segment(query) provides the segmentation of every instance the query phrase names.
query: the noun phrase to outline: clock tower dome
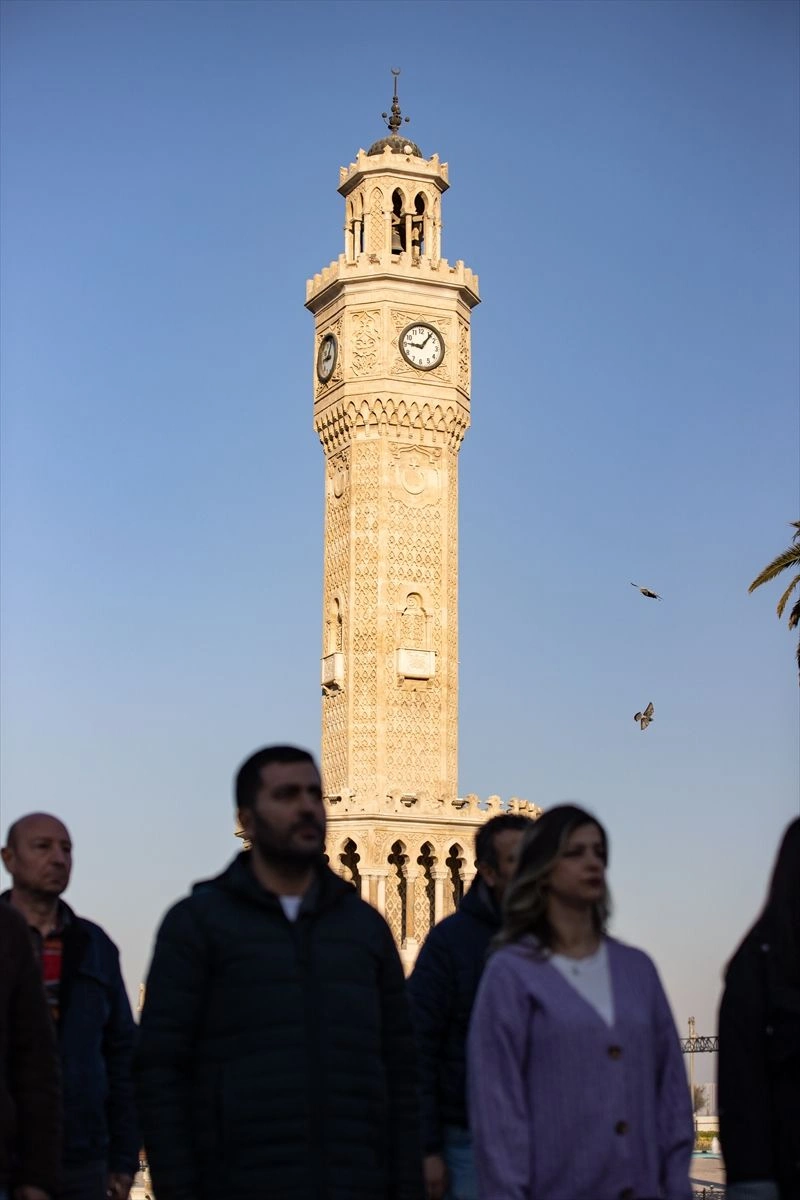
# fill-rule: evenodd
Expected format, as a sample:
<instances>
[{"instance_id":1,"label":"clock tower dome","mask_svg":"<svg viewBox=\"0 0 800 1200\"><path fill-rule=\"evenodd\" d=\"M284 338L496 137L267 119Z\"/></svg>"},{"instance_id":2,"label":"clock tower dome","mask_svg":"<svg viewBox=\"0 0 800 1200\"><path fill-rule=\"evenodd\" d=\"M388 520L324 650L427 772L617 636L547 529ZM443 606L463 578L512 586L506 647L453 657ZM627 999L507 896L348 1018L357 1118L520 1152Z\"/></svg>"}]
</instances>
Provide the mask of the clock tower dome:
<instances>
[{"instance_id":1,"label":"clock tower dome","mask_svg":"<svg viewBox=\"0 0 800 1200\"><path fill-rule=\"evenodd\" d=\"M431 923L452 909L474 869L473 832L488 813L458 796L458 451L470 421L470 317L479 300L477 276L459 260L451 265L442 255L442 202L449 185L447 166L403 136L396 74L387 134L340 171L339 191L344 203L344 253L307 283L306 305L316 320L313 365L314 425L325 454L325 528L321 675L322 697L322 774L329 811L329 861L386 914L409 963Z\"/></svg>"}]
</instances>

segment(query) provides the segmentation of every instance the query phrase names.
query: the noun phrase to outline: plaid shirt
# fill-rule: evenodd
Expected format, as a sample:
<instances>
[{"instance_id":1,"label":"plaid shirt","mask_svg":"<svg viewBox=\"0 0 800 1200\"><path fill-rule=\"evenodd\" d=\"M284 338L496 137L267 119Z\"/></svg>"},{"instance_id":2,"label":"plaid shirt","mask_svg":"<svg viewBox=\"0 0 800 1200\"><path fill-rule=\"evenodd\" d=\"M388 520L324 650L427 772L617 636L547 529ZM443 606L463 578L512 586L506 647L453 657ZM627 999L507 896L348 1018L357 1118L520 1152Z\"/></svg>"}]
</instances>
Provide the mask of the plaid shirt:
<instances>
[{"instance_id":1,"label":"plaid shirt","mask_svg":"<svg viewBox=\"0 0 800 1200\"><path fill-rule=\"evenodd\" d=\"M46 997L50 1013L55 1025L58 1025L60 1011L59 1007L63 957L63 933L71 919L68 910L59 902L55 926L43 936L38 929L30 926L30 932L40 964Z\"/></svg>"}]
</instances>

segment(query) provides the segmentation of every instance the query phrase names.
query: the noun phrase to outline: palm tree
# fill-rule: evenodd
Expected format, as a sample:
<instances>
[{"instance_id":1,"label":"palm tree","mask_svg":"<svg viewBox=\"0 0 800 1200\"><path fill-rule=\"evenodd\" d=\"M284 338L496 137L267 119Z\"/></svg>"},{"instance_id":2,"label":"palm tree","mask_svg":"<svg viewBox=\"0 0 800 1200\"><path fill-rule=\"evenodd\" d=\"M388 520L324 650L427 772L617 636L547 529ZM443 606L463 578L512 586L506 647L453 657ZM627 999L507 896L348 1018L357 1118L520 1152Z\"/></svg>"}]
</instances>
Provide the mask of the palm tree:
<instances>
[{"instance_id":1,"label":"palm tree","mask_svg":"<svg viewBox=\"0 0 800 1200\"><path fill-rule=\"evenodd\" d=\"M781 597L777 605L777 617L781 618L793 591L800 583L800 532L800 520L789 523L795 528L791 545L768 564L750 585L748 590L751 594L755 589L779 576L784 570L794 568L798 570ZM790 630L800 626L800 599L798 599L789 613L788 626ZM800 669L800 640L797 649L798 668Z\"/></svg>"}]
</instances>

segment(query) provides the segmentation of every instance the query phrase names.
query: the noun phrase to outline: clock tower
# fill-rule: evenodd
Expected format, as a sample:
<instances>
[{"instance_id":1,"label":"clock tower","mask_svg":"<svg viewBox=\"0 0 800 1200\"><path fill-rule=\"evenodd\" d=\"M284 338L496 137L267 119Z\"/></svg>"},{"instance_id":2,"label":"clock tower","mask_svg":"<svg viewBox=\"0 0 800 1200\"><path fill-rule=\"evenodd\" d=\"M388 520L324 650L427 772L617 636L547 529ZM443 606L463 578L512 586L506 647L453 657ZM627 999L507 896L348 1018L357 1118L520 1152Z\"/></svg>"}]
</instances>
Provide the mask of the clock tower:
<instances>
[{"instance_id":1,"label":"clock tower","mask_svg":"<svg viewBox=\"0 0 800 1200\"><path fill-rule=\"evenodd\" d=\"M448 167L403 136L396 74L387 134L340 171L339 192L344 202L344 253L307 283L306 306L316 319L313 369L314 425L325 454L325 525L321 675L322 697L322 770L329 815L328 855L332 864L385 913L409 963L430 925L451 910L474 871L472 848L475 828L489 815L473 798L459 799L457 784L458 695L458 452L470 420L470 318L479 298L477 277L461 260L452 265L442 256L442 202L449 185Z\"/></svg>"}]
</instances>

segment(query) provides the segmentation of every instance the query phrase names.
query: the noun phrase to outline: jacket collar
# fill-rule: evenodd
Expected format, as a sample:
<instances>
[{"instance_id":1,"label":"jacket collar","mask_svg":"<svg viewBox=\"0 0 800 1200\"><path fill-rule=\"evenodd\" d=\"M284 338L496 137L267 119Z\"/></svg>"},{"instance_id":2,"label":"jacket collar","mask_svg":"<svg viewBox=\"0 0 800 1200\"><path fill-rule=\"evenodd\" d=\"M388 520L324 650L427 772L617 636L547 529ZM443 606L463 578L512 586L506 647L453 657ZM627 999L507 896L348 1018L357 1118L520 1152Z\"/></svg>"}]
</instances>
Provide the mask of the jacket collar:
<instances>
[{"instance_id":1,"label":"jacket collar","mask_svg":"<svg viewBox=\"0 0 800 1200\"><path fill-rule=\"evenodd\" d=\"M231 892L253 904L273 910L279 908L279 898L259 884L250 867L250 850L244 850L237 855L219 876L194 884L192 894L216 888ZM341 879L325 863L320 863L315 880L303 898L300 915L325 911L341 901L347 895L355 891L353 885Z\"/></svg>"},{"instance_id":2,"label":"jacket collar","mask_svg":"<svg viewBox=\"0 0 800 1200\"><path fill-rule=\"evenodd\" d=\"M75 913L68 904L59 898L57 912L57 922L56 931L60 933L64 932L68 926L74 925L77 919ZM0 894L0 901L11 904L11 893L12 889L8 889Z\"/></svg>"},{"instance_id":3,"label":"jacket collar","mask_svg":"<svg viewBox=\"0 0 800 1200\"><path fill-rule=\"evenodd\" d=\"M489 887L480 875L476 875L472 883L459 904L459 910L498 929L501 924L501 912Z\"/></svg>"}]
</instances>

